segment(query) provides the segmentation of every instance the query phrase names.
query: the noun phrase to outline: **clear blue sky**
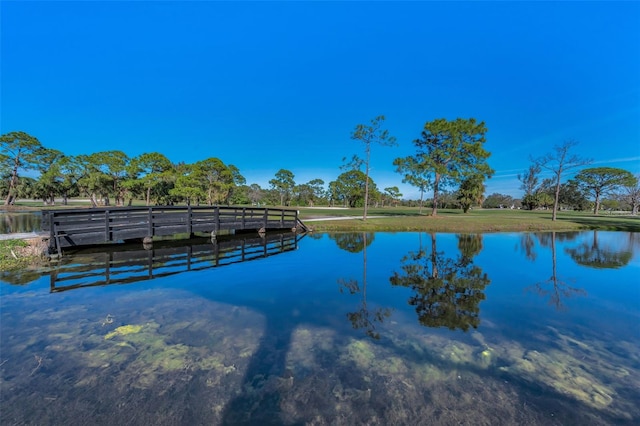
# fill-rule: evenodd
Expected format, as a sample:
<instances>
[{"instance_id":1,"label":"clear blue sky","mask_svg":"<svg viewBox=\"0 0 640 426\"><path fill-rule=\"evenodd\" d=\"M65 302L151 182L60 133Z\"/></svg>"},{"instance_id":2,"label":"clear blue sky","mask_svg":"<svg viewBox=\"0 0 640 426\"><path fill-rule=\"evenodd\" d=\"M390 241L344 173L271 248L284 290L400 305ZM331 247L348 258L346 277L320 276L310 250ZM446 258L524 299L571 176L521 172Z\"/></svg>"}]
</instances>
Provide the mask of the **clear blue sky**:
<instances>
[{"instance_id":1,"label":"clear blue sky","mask_svg":"<svg viewBox=\"0 0 640 426\"><path fill-rule=\"evenodd\" d=\"M412 143L428 120L476 117L488 126L486 147L492 154L489 161L497 175L487 183L487 194L498 192L521 196L516 175L528 168L530 155L540 156L567 139L580 141L575 153L597 160L594 164L618 167L640 174L640 2L626 2L162 2L138 1L124 2L25 2L1 1L1 133L20 130L37 137L44 145L73 155L119 149L131 156L159 150L173 161L193 162L213 156L238 167L248 182L265 186L281 167L292 171L298 184L318 177L328 183L339 175L342 158L363 153L363 146L349 138L354 126L384 113L388 130L398 139L399 147L372 147L372 177L380 188L397 185L406 196L417 197L416 190L403 184L391 163L394 158L415 153Z\"/></svg>"}]
</instances>

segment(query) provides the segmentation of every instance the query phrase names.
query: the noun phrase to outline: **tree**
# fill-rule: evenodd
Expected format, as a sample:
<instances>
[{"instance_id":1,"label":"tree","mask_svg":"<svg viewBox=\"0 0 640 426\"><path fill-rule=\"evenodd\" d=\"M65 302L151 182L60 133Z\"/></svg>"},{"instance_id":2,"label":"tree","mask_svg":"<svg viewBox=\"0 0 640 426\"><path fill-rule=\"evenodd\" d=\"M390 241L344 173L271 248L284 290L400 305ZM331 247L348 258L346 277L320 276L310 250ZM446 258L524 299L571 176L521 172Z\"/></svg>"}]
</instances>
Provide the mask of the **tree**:
<instances>
[{"instance_id":1,"label":"tree","mask_svg":"<svg viewBox=\"0 0 640 426\"><path fill-rule=\"evenodd\" d=\"M370 156L371 150L371 145L374 143L385 146L392 146L396 144L396 140L395 137L389 135L388 131L381 129L382 124L385 119L384 115L380 115L371 120L371 125L358 124L353 132L350 139L362 141L365 145L365 157L364 161L365 167L365 183L363 220L366 220L368 207L369 193Z\"/></svg>"},{"instance_id":2,"label":"tree","mask_svg":"<svg viewBox=\"0 0 640 426\"><path fill-rule=\"evenodd\" d=\"M565 183L561 184L559 198L559 203L574 210L580 211L588 209L591 203L589 201L583 189L580 187L575 179L570 179Z\"/></svg>"},{"instance_id":3,"label":"tree","mask_svg":"<svg viewBox=\"0 0 640 426\"><path fill-rule=\"evenodd\" d=\"M531 164L526 172L522 175L518 174L517 178L522 182L520 187L524 192L522 202L525 207L530 210L537 208L539 204L538 199L538 192L540 191L539 180L539 175L541 171L541 167L537 164Z\"/></svg>"},{"instance_id":4,"label":"tree","mask_svg":"<svg viewBox=\"0 0 640 426\"><path fill-rule=\"evenodd\" d=\"M523 175L518 174L517 177L521 182L520 189L524 190L525 196L531 194L535 194L538 189L539 179L539 175L541 171L541 167L537 164L532 164L527 171L525 171Z\"/></svg>"},{"instance_id":5,"label":"tree","mask_svg":"<svg viewBox=\"0 0 640 426\"><path fill-rule=\"evenodd\" d=\"M513 198L509 195L497 193L493 193L487 197L482 204L482 208L505 208L511 206L514 202Z\"/></svg>"},{"instance_id":6,"label":"tree","mask_svg":"<svg viewBox=\"0 0 640 426\"><path fill-rule=\"evenodd\" d=\"M482 204L485 188L482 175L473 175L462 181L459 189L457 199L461 206L464 213L467 213L474 204Z\"/></svg>"},{"instance_id":7,"label":"tree","mask_svg":"<svg viewBox=\"0 0 640 426\"><path fill-rule=\"evenodd\" d=\"M261 201L264 196L264 194L262 189L259 184L255 183L254 183L249 186L248 193L248 197L251 203L253 204L257 204Z\"/></svg>"},{"instance_id":8,"label":"tree","mask_svg":"<svg viewBox=\"0 0 640 426\"><path fill-rule=\"evenodd\" d=\"M39 173L39 177L37 181L37 195L42 198L45 205L55 205L55 196L61 194L64 189L64 173L62 167L65 159L64 154L59 150L43 148L37 151L37 169Z\"/></svg>"},{"instance_id":9,"label":"tree","mask_svg":"<svg viewBox=\"0 0 640 426\"><path fill-rule=\"evenodd\" d=\"M269 183L273 190L277 191L280 197L280 205L283 206L285 205L285 201L288 203L291 197L292 192L295 186L294 175L291 171L285 169L281 169L275 174L275 178L270 180Z\"/></svg>"},{"instance_id":10,"label":"tree","mask_svg":"<svg viewBox=\"0 0 640 426\"><path fill-rule=\"evenodd\" d=\"M151 205L151 195L159 190L162 183L169 179L173 168L171 161L162 154L157 152L142 154L131 161L131 171L132 179L128 182L129 186L137 182L141 184L145 192L145 201L147 206Z\"/></svg>"},{"instance_id":11,"label":"tree","mask_svg":"<svg viewBox=\"0 0 640 426\"><path fill-rule=\"evenodd\" d=\"M309 205L310 207L314 206L317 200L323 197L324 190L323 186L325 182L321 179L314 179L304 184L298 185L295 187L295 191L298 202Z\"/></svg>"},{"instance_id":12,"label":"tree","mask_svg":"<svg viewBox=\"0 0 640 426\"><path fill-rule=\"evenodd\" d=\"M385 193L385 197L389 200L390 204L393 203L397 206L397 204L402 196L402 192L401 194L397 186L392 186L394 187L390 187L384 188Z\"/></svg>"},{"instance_id":13,"label":"tree","mask_svg":"<svg viewBox=\"0 0 640 426\"><path fill-rule=\"evenodd\" d=\"M623 187L622 197L631 207L631 214L635 216L638 214L638 209L640 205L640 175L635 175L635 181L628 184Z\"/></svg>"},{"instance_id":14,"label":"tree","mask_svg":"<svg viewBox=\"0 0 640 426\"><path fill-rule=\"evenodd\" d=\"M231 187L235 185L234 180L234 175L233 170L228 167L219 158L209 158L195 163L192 172L193 176L199 184L206 199L208 205L219 204L227 199Z\"/></svg>"},{"instance_id":15,"label":"tree","mask_svg":"<svg viewBox=\"0 0 640 426\"><path fill-rule=\"evenodd\" d=\"M557 214L561 181L562 175L569 170L592 163L590 159L584 159L576 155L570 155L569 152L573 147L577 145L577 141L566 141L561 144L553 146L553 153L548 153L540 158L533 160L534 165L552 172L555 180L555 193L552 218L553 222L557 220Z\"/></svg>"},{"instance_id":16,"label":"tree","mask_svg":"<svg viewBox=\"0 0 640 426\"><path fill-rule=\"evenodd\" d=\"M5 203L5 207L13 204L15 190L18 183L18 173L19 169L32 169L38 161L36 153L43 148L38 139L22 131L12 132L0 136L0 153L4 156L4 162L11 163L9 181Z\"/></svg>"},{"instance_id":17,"label":"tree","mask_svg":"<svg viewBox=\"0 0 640 426\"><path fill-rule=\"evenodd\" d=\"M410 156L405 158L397 158L392 162L396 167L396 172L404 174L403 175L402 183L407 183L419 189L420 195L419 213L422 214L424 193L431 184L430 181L430 174L429 170L422 168L415 157Z\"/></svg>"},{"instance_id":18,"label":"tree","mask_svg":"<svg viewBox=\"0 0 640 426\"><path fill-rule=\"evenodd\" d=\"M636 180L632 173L623 169L608 167L597 167L582 170L574 177L578 185L591 194L595 198L594 215L597 215L599 209L602 196L610 193L616 189L624 186L633 185Z\"/></svg>"},{"instance_id":19,"label":"tree","mask_svg":"<svg viewBox=\"0 0 640 426\"><path fill-rule=\"evenodd\" d=\"M453 121L438 119L426 123L421 138L414 141L418 153L410 159L396 160L402 164L414 164L421 174L430 173L433 177L432 183L434 194L432 215L437 216L438 198L440 190L452 185L458 184L467 177L476 174L490 178L493 172L486 161L491 154L484 149L486 127L484 122L478 123L474 118L466 119L457 118Z\"/></svg>"},{"instance_id":20,"label":"tree","mask_svg":"<svg viewBox=\"0 0 640 426\"><path fill-rule=\"evenodd\" d=\"M336 181L329 182L329 193L332 200L342 201L346 207L354 208L363 205L365 197L365 181L367 181L371 192L377 191L375 184L371 178L367 178L365 174L359 170L350 170L339 175Z\"/></svg>"}]
</instances>

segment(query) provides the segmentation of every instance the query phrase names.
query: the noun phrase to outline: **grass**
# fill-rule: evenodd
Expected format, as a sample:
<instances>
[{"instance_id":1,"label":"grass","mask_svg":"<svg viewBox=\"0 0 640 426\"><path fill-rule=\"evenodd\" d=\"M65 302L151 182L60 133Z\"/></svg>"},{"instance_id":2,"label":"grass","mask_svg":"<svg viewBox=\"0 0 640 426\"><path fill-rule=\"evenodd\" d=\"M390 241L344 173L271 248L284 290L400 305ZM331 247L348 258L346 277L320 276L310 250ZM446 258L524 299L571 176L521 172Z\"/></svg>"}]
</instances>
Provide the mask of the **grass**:
<instances>
[{"instance_id":1,"label":"grass","mask_svg":"<svg viewBox=\"0 0 640 426\"><path fill-rule=\"evenodd\" d=\"M420 231L461 233L496 232L551 231L565 231L591 229L636 232L640 232L640 217L599 215L595 216L586 212L558 212L558 221L551 221L551 211L499 210L473 210L465 214L460 210L439 210L436 218L428 215L429 209L424 209L422 216L416 208L396 208L391 207L382 209L369 209L367 221L362 220L362 209L333 210L329 209L300 209L301 220L325 217L337 217L360 216L356 219L313 221L305 223L317 232L332 231Z\"/></svg>"},{"instance_id":2,"label":"grass","mask_svg":"<svg viewBox=\"0 0 640 426\"><path fill-rule=\"evenodd\" d=\"M22 269L32 264L33 260L32 256L24 255L25 250L30 246L25 240L4 240L0 242L0 271L6 271Z\"/></svg>"},{"instance_id":3,"label":"grass","mask_svg":"<svg viewBox=\"0 0 640 426\"><path fill-rule=\"evenodd\" d=\"M614 215L602 214L595 216L589 212L559 212L557 221L551 221L551 211L535 211L500 209L475 209L465 214L460 210L444 209L439 211L436 217L430 216L431 209L425 207L421 215L417 207L397 207L369 208L367 221L362 220L363 208L346 209L322 207L314 208L291 206L290 209L299 209L301 220L315 219L305 224L318 232L333 231L421 231L463 233L486 232L565 231L589 229L635 232L640 232L640 217L627 215ZM11 207L17 210L43 210L42 203L37 201L31 202L20 201L19 205ZM45 209L91 207L87 202L70 200L68 206L56 205ZM345 220L315 220L325 218L341 218ZM144 201L136 201L134 206L144 205Z\"/></svg>"}]
</instances>

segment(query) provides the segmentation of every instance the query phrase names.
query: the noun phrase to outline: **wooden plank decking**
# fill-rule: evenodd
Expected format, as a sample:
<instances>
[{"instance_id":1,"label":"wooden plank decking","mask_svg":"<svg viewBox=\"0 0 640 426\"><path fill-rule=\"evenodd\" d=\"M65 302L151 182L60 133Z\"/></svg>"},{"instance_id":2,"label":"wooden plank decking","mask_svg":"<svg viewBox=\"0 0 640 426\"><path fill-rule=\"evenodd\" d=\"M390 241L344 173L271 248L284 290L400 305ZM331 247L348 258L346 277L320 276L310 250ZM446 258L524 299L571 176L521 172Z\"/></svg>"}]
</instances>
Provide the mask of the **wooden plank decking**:
<instances>
[{"instance_id":1,"label":"wooden plank decking","mask_svg":"<svg viewBox=\"0 0 640 426\"><path fill-rule=\"evenodd\" d=\"M62 248L67 247L93 245L181 234L192 236L199 232L215 236L221 231L235 231L254 230L260 232L272 230L308 230L299 219L297 210L268 208L238 207L175 207L166 206L162 207L124 207L60 210L42 210L42 230L49 233L49 251L61 253Z\"/></svg>"}]
</instances>

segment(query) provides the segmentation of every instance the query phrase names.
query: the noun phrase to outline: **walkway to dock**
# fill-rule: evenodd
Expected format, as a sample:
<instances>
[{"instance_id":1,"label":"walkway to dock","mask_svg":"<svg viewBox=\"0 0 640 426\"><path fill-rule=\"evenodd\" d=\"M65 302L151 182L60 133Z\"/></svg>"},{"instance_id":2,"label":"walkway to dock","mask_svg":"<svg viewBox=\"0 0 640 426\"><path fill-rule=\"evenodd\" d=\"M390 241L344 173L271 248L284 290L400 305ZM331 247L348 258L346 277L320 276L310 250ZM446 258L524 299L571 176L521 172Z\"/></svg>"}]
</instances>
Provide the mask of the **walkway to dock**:
<instances>
[{"instance_id":1,"label":"walkway to dock","mask_svg":"<svg viewBox=\"0 0 640 426\"><path fill-rule=\"evenodd\" d=\"M49 251L61 253L63 247L83 246L135 240L151 242L153 237L183 235L188 238L197 234L207 234L214 237L222 231L232 233L239 231L248 231L265 232L273 230L306 231L308 230L298 217L298 210L270 208L238 207L222 207L218 206L206 207L120 207L62 210L42 210L42 230L49 234Z\"/></svg>"}]
</instances>

